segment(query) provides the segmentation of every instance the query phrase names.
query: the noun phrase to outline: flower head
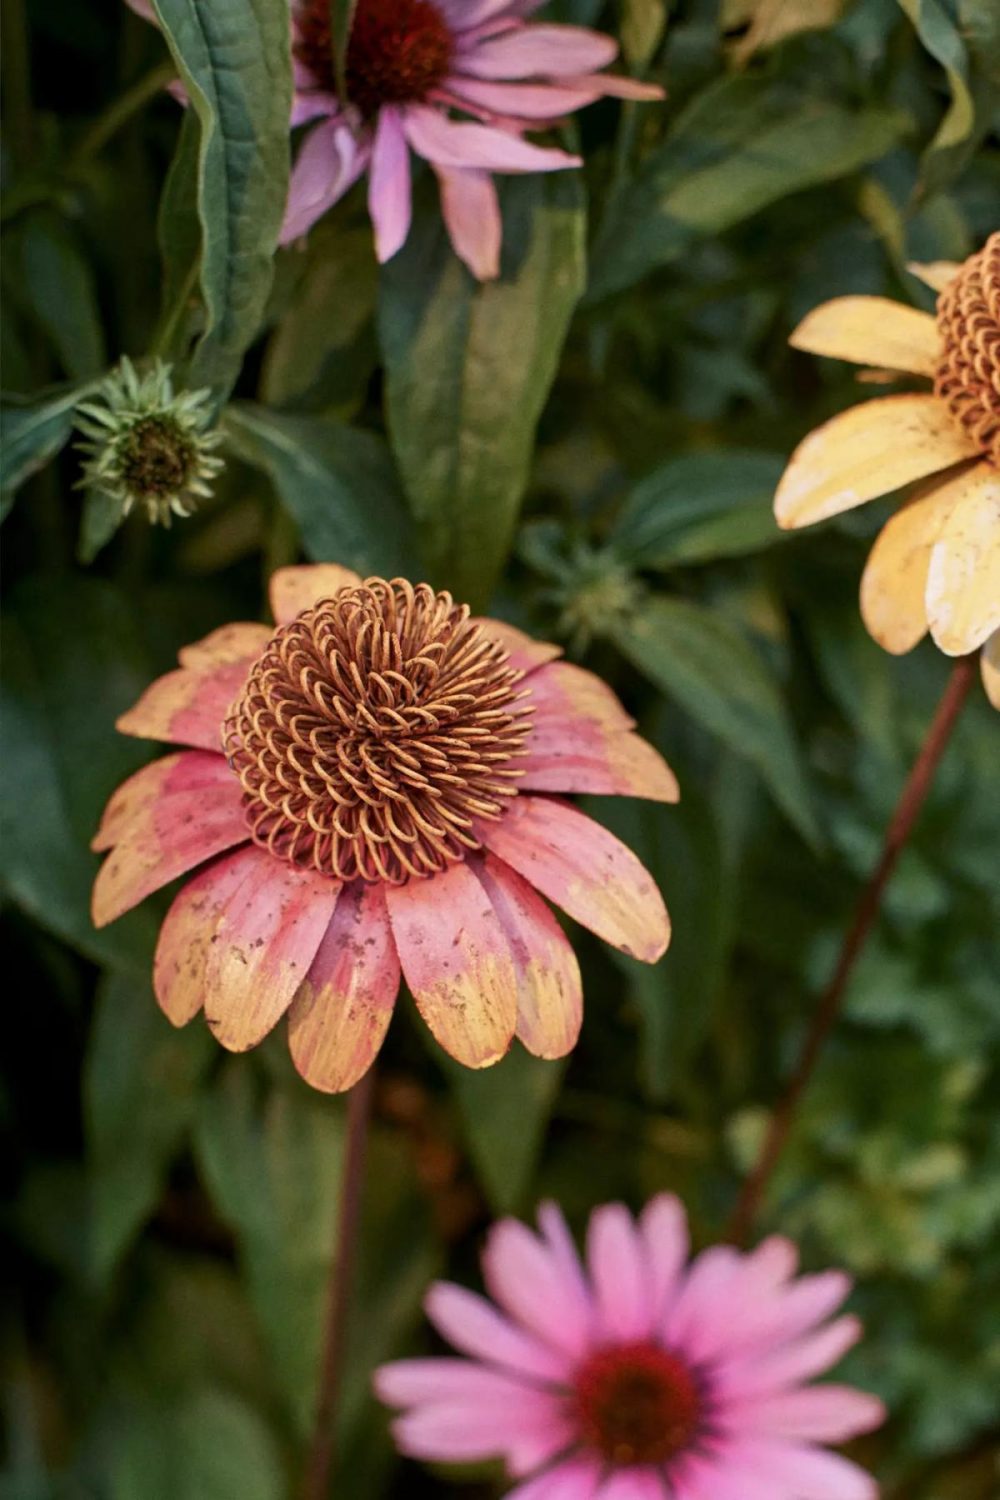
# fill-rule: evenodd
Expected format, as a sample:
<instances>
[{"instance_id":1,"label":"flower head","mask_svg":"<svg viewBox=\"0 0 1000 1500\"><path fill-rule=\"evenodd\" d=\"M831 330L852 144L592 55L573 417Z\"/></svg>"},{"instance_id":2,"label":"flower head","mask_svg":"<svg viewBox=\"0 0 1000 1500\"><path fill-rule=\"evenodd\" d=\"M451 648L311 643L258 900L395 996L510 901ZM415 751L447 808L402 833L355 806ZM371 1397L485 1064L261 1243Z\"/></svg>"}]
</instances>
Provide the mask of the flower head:
<instances>
[{"instance_id":1,"label":"flower head","mask_svg":"<svg viewBox=\"0 0 1000 1500\"><path fill-rule=\"evenodd\" d=\"M670 934L667 916L653 879L623 843L553 793L627 794L672 802L678 794L672 774L599 678L557 659L559 651L497 621L478 619L427 584L361 578L333 564L279 569L270 586L276 625L229 625L180 653L180 668L155 682L117 725L122 732L188 746L143 768L117 790L107 808L93 847L110 851L94 886L93 915L98 926L111 921L167 882L204 866L176 897L162 927L154 967L154 989L168 1018L182 1025L201 1009L221 1043L237 1052L257 1044L287 1012L292 1059L307 1081L329 1091L347 1088L367 1069L382 1042L403 974L431 1031L447 1051L469 1066L486 1066L502 1057L515 1034L537 1056L560 1057L574 1046L583 1010L580 976L573 949L538 891L609 942L650 963L662 955Z\"/></svg>"},{"instance_id":2,"label":"flower head","mask_svg":"<svg viewBox=\"0 0 1000 1500\"><path fill-rule=\"evenodd\" d=\"M282 238L285 243L300 237L367 170L369 203L380 261L390 259L407 239L411 214L410 151L430 162L439 180L444 218L456 253L481 280L498 275L501 237L500 213L491 174L548 171L581 165L579 157L526 142L525 133L545 128L606 94L635 99L661 99L662 89L599 72L617 57L614 40L578 26L533 24L524 18L537 7L536 0L358 0L344 62L345 98L339 95L333 64L329 0L293 0L293 38L296 84L293 125L317 120L304 140L294 169Z\"/></svg>"},{"instance_id":3,"label":"flower head","mask_svg":"<svg viewBox=\"0 0 1000 1500\"><path fill-rule=\"evenodd\" d=\"M936 317L877 297L846 296L816 308L791 336L797 348L923 377L929 388L925 392L883 397L842 412L807 437L792 456L774 499L778 524L792 528L817 522L909 485L917 486L883 528L870 554L861 585L861 613L870 633L885 649L898 654L912 649L928 630L942 652L961 656L982 647L983 678L992 703L1000 708L996 663L1000 642L1000 232L961 266L941 263L915 270L939 292Z\"/></svg>"},{"instance_id":4,"label":"flower head","mask_svg":"<svg viewBox=\"0 0 1000 1500\"><path fill-rule=\"evenodd\" d=\"M76 409L76 426L85 436L78 446L86 459L80 485L105 494L120 504L123 517L139 505L152 523L170 524L171 515L189 516L200 500L211 495L211 482L224 466L216 451L223 438L212 426L211 398L208 390L174 392L170 367L157 360L148 372L140 376L126 356L116 369L103 382L94 401L82 402Z\"/></svg>"},{"instance_id":5,"label":"flower head","mask_svg":"<svg viewBox=\"0 0 1000 1500\"><path fill-rule=\"evenodd\" d=\"M426 1312L438 1330L464 1357L405 1360L384 1366L375 1375L380 1399L403 1412L393 1424L398 1448L416 1459L463 1461L502 1457L516 1485L507 1500L835 1500L874 1500L876 1485L862 1469L820 1445L840 1442L881 1425L885 1414L880 1400L844 1385L808 1383L834 1365L861 1334L854 1316L830 1318L849 1292L849 1280L838 1271L796 1278L796 1251L787 1239L771 1238L749 1254L722 1245L708 1249L690 1263L683 1206L663 1194L649 1202L636 1223L619 1203L600 1207L590 1216L584 1268L556 1205L541 1206L538 1236L511 1219L492 1229L483 1258L486 1283L499 1308L459 1286L438 1282L427 1295Z\"/></svg>"}]
</instances>

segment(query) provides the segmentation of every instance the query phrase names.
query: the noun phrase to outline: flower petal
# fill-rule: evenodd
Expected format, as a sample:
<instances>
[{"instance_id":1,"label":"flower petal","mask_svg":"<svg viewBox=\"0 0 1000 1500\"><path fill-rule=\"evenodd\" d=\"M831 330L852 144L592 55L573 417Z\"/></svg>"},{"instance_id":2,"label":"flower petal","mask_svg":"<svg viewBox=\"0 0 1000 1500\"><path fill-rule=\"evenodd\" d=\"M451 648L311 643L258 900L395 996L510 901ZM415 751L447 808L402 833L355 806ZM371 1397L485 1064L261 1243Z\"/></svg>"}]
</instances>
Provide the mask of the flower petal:
<instances>
[{"instance_id":1,"label":"flower petal","mask_svg":"<svg viewBox=\"0 0 1000 1500\"><path fill-rule=\"evenodd\" d=\"M337 117L323 120L308 133L300 149L291 174L288 198L279 243L285 246L300 237L343 196L360 176L368 162L368 150L358 144L353 130Z\"/></svg>"},{"instance_id":2,"label":"flower petal","mask_svg":"<svg viewBox=\"0 0 1000 1500\"><path fill-rule=\"evenodd\" d=\"M962 263L943 260L928 263L912 262L907 263L907 270L934 291L940 293L947 287L962 268Z\"/></svg>"},{"instance_id":3,"label":"flower petal","mask_svg":"<svg viewBox=\"0 0 1000 1500\"><path fill-rule=\"evenodd\" d=\"M435 167L439 183L443 216L453 249L474 276L482 282L499 277L502 234L502 224L496 188L488 172L472 168L458 169Z\"/></svg>"},{"instance_id":4,"label":"flower petal","mask_svg":"<svg viewBox=\"0 0 1000 1500\"><path fill-rule=\"evenodd\" d=\"M744 1466L750 1475L787 1488L800 1500L877 1500L878 1487L872 1477L852 1462L838 1455L807 1446L778 1441L742 1439L728 1451L733 1467Z\"/></svg>"},{"instance_id":5,"label":"flower petal","mask_svg":"<svg viewBox=\"0 0 1000 1500\"><path fill-rule=\"evenodd\" d=\"M618 54L618 45L611 37L577 26L547 24L514 30L459 51L454 64L455 72L477 78L494 79L540 78L587 73L601 69L614 61Z\"/></svg>"},{"instance_id":6,"label":"flower petal","mask_svg":"<svg viewBox=\"0 0 1000 1500\"><path fill-rule=\"evenodd\" d=\"M90 847L98 853L108 849L128 834L131 824L139 827L153 805L163 798L190 793L202 788L226 787L232 783L233 774L222 755L198 751L177 751L162 757L142 767L118 787L109 800Z\"/></svg>"},{"instance_id":7,"label":"flower petal","mask_svg":"<svg viewBox=\"0 0 1000 1500\"><path fill-rule=\"evenodd\" d=\"M505 1500L596 1500L601 1474L601 1467L597 1459L586 1457L575 1457L560 1463L506 1494Z\"/></svg>"},{"instance_id":8,"label":"flower petal","mask_svg":"<svg viewBox=\"0 0 1000 1500\"><path fill-rule=\"evenodd\" d=\"M770 1354L746 1354L729 1361L723 1350L713 1376L716 1389L724 1398L769 1394L809 1379L832 1368L861 1337L862 1327L859 1318L845 1314L804 1338L782 1347Z\"/></svg>"},{"instance_id":9,"label":"flower petal","mask_svg":"<svg viewBox=\"0 0 1000 1500\"><path fill-rule=\"evenodd\" d=\"M793 347L814 354L932 377L941 354L941 337L934 317L930 314L886 298L871 296L843 296L821 305L808 314L791 335L789 341Z\"/></svg>"},{"instance_id":10,"label":"flower petal","mask_svg":"<svg viewBox=\"0 0 1000 1500\"><path fill-rule=\"evenodd\" d=\"M1000 632L996 632L984 645L981 655L981 674L985 692L989 701L994 708L1000 710Z\"/></svg>"},{"instance_id":11,"label":"flower petal","mask_svg":"<svg viewBox=\"0 0 1000 1500\"><path fill-rule=\"evenodd\" d=\"M656 884L634 854L607 830L576 809L543 797L520 794L499 823L481 826L480 835L488 848L572 917L611 944L645 962L655 962L665 950L670 936L669 920Z\"/></svg>"},{"instance_id":12,"label":"flower petal","mask_svg":"<svg viewBox=\"0 0 1000 1500\"><path fill-rule=\"evenodd\" d=\"M390 105L379 110L369 171L368 206L374 227L377 258L382 264L393 257L403 245L408 235L412 214L412 200L409 151L399 111Z\"/></svg>"},{"instance_id":13,"label":"flower petal","mask_svg":"<svg viewBox=\"0 0 1000 1500\"><path fill-rule=\"evenodd\" d=\"M502 644L508 653L509 665L531 676L542 666L562 656L562 648L552 643L537 641L507 622L479 616L473 620L492 638Z\"/></svg>"},{"instance_id":14,"label":"flower petal","mask_svg":"<svg viewBox=\"0 0 1000 1500\"><path fill-rule=\"evenodd\" d=\"M196 670L204 670L251 660L260 655L267 645L273 632L268 625L251 622L238 622L221 626L198 642L183 647L179 653L180 666Z\"/></svg>"},{"instance_id":15,"label":"flower petal","mask_svg":"<svg viewBox=\"0 0 1000 1500\"><path fill-rule=\"evenodd\" d=\"M724 1431L745 1432L749 1435L829 1443L841 1443L880 1427L887 1417L884 1403L874 1396L844 1385L825 1384L807 1388L783 1391L726 1402L717 1419Z\"/></svg>"},{"instance_id":16,"label":"flower petal","mask_svg":"<svg viewBox=\"0 0 1000 1500\"><path fill-rule=\"evenodd\" d=\"M983 463L967 473L967 487L945 519L930 557L926 589L927 618L932 635L939 648L951 656L972 652L1000 627L1000 475Z\"/></svg>"},{"instance_id":17,"label":"flower petal","mask_svg":"<svg viewBox=\"0 0 1000 1500\"><path fill-rule=\"evenodd\" d=\"M188 759L182 755L162 784L160 797L139 807L99 870L92 894L92 918L97 928L108 924L161 887L224 850L249 840L239 781L230 773L215 783L172 792L174 782L181 782L189 767L180 765ZM226 772L228 768L221 757L213 757Z\"/></svg>"},{"instance_id":18,"label":"flower petal","mask_svg":"<svg viewBox=\"0 0 1000 1500\"><path fill-rule=\"evenodd\" d=\"M504 1219L495 1224L489 1232L483 1258L483 1270L489 1293L520 1325L548 1346L575 1360L589 1347L592 1337L593 1316L588 1297L582 1300L579 1285L565 1277L560 1260L547 1245L516 1219Z\"/></svg>"},{"instance_id":19,"label":"flower petal","mask_svg":"<svg viewBox=\"0 0 1000 1500\"><path fill-rule=\"evenodd\" d=\"M270 604L276 622L280 625L287 623L322 599L333 596L341 589L359 584L362 580L356 572L336 564L324 564L299 565L279 568L272 574L269 585Z\"/></svg>"},{"instance_id":20,"label":"flower petal","mask_svg":"<svg viewBox=\"0 0 1000 1500\"><path fill-rule=\"evenodd\" d=\"M427 879L412 879L402 886L386 888L389 916L403 973L423 1018L444 1050L468 1067L486 1067L496 1062L507 1052L517 1023L518 975L504 931L479 880L463 862Z\"/></svg>"},{"instance_id":21,"label":"flower petal","mask_svg":"<svg viewBox=\"0 0 1000 1500\"><path fill-rule=\"evenodd\" d=\"M672 1194L659 1193L646 1204L639 1217L638 1226L645 1253L654 1318L658 1320L665 1316L680 1286L689 1251L689 1241L686 1212L679 1198Z\"/></svg>"},{"instance_id":22,"label":"flower petal","mask_svg":"<svg viewBox=\"0 0 1000 1500\"><path fill-rule=\"evenodd\" d=\"M953 420L944 402L933 395L898 395L876 399L842 412L811 433L793 453L775 495L774 510L779 526L789 529L824 520L978 454L978 447Z\"/></svg>"},{"instance_id":23,"label":"flower petal","mask_svg":"<svg viewBox=\"0 0 1000 1500\"><path fill-rule=\"evenodd\" d=\"M718 1451L710 1457L692 1454L684 1456L676 1462L671 1475L673 1490L670 1500L799 1500L798 1494L786 1486L777 1486L770 1481L748 1476L746 1470L734 1464L725 1448L717 1445Z\"/></svg>"},{"instance_id":24,"label":"flower petal","mask_svg":"<svg viewBox=\"0 0 1000 1500\"><path fill-rule=\"evenodd\" d=\"M653 1309L643 1245L632 1217L623 1204L612 1203L596 1208L591 1215L587 1233L587 1265L603 1334L611 1341L628 1342L649 1336L653 1326Z\"/></svg>"},{"instance_id":25,"label":"flower petal","mask_svg":"<svg viewBox=\"0 0 1000 1500\"><path fill-rule=\"evenodd\" d=\"M332 917L307 974L294 997L289 1014L289 1047L296 1069L309 1084L325 1092L339 1092L351 1087L369 1068L382 1044L391 1017L400 981L400 966L388 919L383 887L355 880L343 888Z\"/></svg>"},{"instance_id":26,"label":"flower petal","mask_svg":"<svg viewBox=\"0 0 1000 1500\"><path fill-rule=\"evenodd\" d=\"M595 78L588 86L569 87L544 83L528 83L485 80L460 76L448 77L446 85L448 92L488 113L506 118L517 117L525 121L557 120L602 97L604 80Z\"/></svg>"},{"instance_id":27,"label":"flower petal","mask_svg":"<svg viewBox=\"0 0 1000 1500\"><path fill-rule=\"evenodd\" d=\"M259 850L261 857L226 903L215 932L205 975L205 1019L219 1042L229 1050L243 1052L259 1043L285 1012L311 964L334 911L340 887L336 881L316 871L301 869Z\"/></svg>"},{"instance_id":28,"label":"flower petal","mask_svg":"<svg viewBox=\"0 0 1000 1500\"><path fill-rule=\"evenodd\" d=\"M494 171L514 173L564 169L581 165L582 159L558 150L536 146L507 131L476 123L452 121L436 109L425 106L411 105L406 108L403 119L407 138L415 151L433 164L448 168L481 168Z\"/></svg>"},{"instance_id":29,"label":"flower petal","mask_svg":"<svg viewBox=\"0 0 1000 1500\"><path fill-rule=\"evenodd\" d=\"M186 884L174 899L160 930L153 964L153 985L157 1000L164 1013L175 1026L182 1026L192 1019L203 1006L205 997L205 974L218 926L228 902L262 858L269 857L251 844L215 861Z\"/></svg>"},{"instance_id":30,"label":"flower petal","mask_svg":"<svg viewBox=\"0 0 1000 1500\"><path fill-rule=\"evenodd\" d=\"M528 685L531 693L530 701L535 711L535 724L550 723L556 727L569 720L585 720L594 722L609 730L625 731L635 727L635 721L626 711L615 694L596 674L566 662L553 662L533 674Z\"/></svg>"},{"instance_id":31,"label":"flower petal","mask_svg":"<svg viewBox=\"0 0 1000 1500\"><path fill-rule=\"evenodd\" d=\"M668 803L678 802L680 794L675 776L657 750L638 735L628 732L605 732L592 722L568 721L560 731L550 724L533 727L526 756L516 763L521 774L518 785L524 790L601 795L628 795Z\"/></svg>"},{"instance_id":32,"label":"flower petal","mask_svg":"<svg viewBox=\"0 0 1000 1500\"><path fill-rule=\"evenodd\" d=\"M205 671L195 671L182 667L155 680L145 691L135 705L115 721L120 733L137 737L187 745L221 754L223 749L223 725L234 700L244 686L251 662L247 659Z\"/></svg>"},{"instance_id":33,"label":"flower petal","mask_svg":"<svg viewBox=\"0 0 1000 1500\"><path fill-rule=\"evenodd\" d=\"M445 1339L460 1351L534 1379L562 1384L569 1380L570 1363L565 1355L543 1343L508 1320L484 1298L462 1287L439 1281L431 1287L425 1299L425 1309L429 1319Z\"/></svg>"},{"instance_id":34,"label":"flower petal","mask_svg":"<svg viewBox=\"0 0 1000 1500\"><path fill-rule=\"evenodd\" d=\"M791 1286L774 1295L759 1298L753 1308L744 1310L738 1327L730 1341L730 1352L762 1353L794 1340L823 1322L847 1297L851 1289L851 1279L841 1271L829 1271L802 1277Z\"/></svg>"},{"instance_id":35,"label":"flower petal","mask_svg":"<svg viewBox=\"0 0 1000 1500\"><path fill-rule=\"evenodd\" d=\"M949 480L933 479L920 488L920 492L896 511L879 533L869 555L861 580L860 603L862 618L871 636L885 649L897 655L911 650L927 632L926 582L932 548L958 496L964 492L972 468Z\"/></svg>"},{"instance_id":36,"label":"flower petal","mask_svg":"<svg viewBox=\"0 0 1000 1500\"><path fill-rule=\"evenodd\" d=\"M471 863L501 924L511 950L517 976L518 996L516 1035L533 1055L550 1059L564 1057L576 1044L582 1021L582 980L574 950L550 910L526 881L493 855L487 854L483 860Z\"/></svg>"}]
</instances>

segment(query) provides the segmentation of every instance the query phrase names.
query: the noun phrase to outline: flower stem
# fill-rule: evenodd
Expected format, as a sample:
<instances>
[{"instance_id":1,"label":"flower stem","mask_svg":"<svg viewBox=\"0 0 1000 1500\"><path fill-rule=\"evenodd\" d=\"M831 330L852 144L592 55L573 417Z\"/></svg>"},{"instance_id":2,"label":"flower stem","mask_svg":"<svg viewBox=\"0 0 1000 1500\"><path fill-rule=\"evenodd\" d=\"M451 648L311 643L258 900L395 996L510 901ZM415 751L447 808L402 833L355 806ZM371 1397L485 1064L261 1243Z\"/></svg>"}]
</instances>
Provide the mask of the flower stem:
<instances>
[{"instance_id":1,"label":"flower stem","mask_svg":"<svg viewBox=\"0 0 1000 1500\"><path fill-rule=\"evenodd\" d=\"M335 1247L328 1290L328 1301L314 1429L307 1457L301 1494L303 1500L327 1500L335 1452L335 1428L342 1387L347 1330L352 1302L353 1276L359 1237L366 1151L374 1083L374 1069L370 1069L348 1094L347 1133Z\"/></svg>"},{"instance_id":2,"label":"flower stem","mask_svg":"<svg viewBox=\"0 0 1000 1500\"><path fill-rule=\"evenodd\" d=\"M155 67L140 78L117 99L94 123L77 145L70 158L71 170L79 167L99 152L142 107L161 92L176 74L176 66L168 59Z\"/></svg>"},{"instance_id":3,"label":"flower stem","mask_svg":"<svg viewBox=\"0 0 1000 1500\"><path fill-rule=\"evenodd\" d=\"M831 979L821 997L795 1069L772 1116L761 1153L740 1194L729 1225L729 1238L737 1244L745 1244L791 1131L797 1109L811 1079L823 1047L839 1016L850 978L880 910L883 894L924 802L976 675L977 653L957 660L906 782L885 835L880 858L859 899L852 922L844 938Z\"/></svg>"}]
</instances>

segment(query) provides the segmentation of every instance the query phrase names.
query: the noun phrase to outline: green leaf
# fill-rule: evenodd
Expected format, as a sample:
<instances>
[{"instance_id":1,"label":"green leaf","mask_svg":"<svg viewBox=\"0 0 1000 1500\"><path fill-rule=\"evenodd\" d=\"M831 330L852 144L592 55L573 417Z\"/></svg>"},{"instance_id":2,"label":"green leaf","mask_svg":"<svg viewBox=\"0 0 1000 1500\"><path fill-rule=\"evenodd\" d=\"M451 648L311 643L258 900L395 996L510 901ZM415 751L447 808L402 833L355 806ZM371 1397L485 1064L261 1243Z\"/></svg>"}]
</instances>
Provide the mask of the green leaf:
<instances>
[{"instance_id":1,"label":"green leaf","mask_svg":"<svg viewBox=\"0 0 1000 1500\"><path fill-rule=\"evenodd\" d=\"M124 519L121 501L99 490L89 489L84 498L77 549L78 560L85 565L89 565L110 541L122 525Z\"/></svg>"},{"instance_id":2,"label":"green leaf","mask_svg":"<svg viewBox=\"0 0 1000 1500\"><path fill-rule=\"evenodd\" d=\"M443 1059L474 1166L493 1210L501 1214L522 1208L537 1164L544 1135L565 1068L564 1063L541 1060L516 1045L501 1062L486 1070L472 1071Z\"/></svg>"},{"instance_id":3,"label":"green leaf","mask_svg":"<svg viewBox=\"0 0 1000 1500\"><path fill-rule=\"evenodd\" d=\"M158 1402L130 1400L120 1413L116 1431L108 1433L107 1500L281 1500L287 1491L278 1448L263 1418L239 1397L217 1388L205 1386L176 1395L164 1394Z\"/></svg>"},{"instance_id":4,"label":"green leaf","mask_svg":"<svg viewBox=\"0 0 1000 1500\"><path fill-rule=\"evenodd\" d=\"M500 186L505 228L501 279L479 286L453 254L439 212L419 214L404 249L384 267L379 329L385 358L387 411L393 446L434 582L480 608L486 602L507 554L529 474L536 426L555 374L570 317L582 289L584 273L584 207L580 186L571 173L510 178Z\"/></svg>"},{"instance_id":5,"label":"green leaf","mask_svg":"<svg viewBox=\"0 0 1000 1500\"><path fill-rule=\"evenodd\" d=\"M258 333L273 274L273 257L287 199L292 88L288 5L280 0L152 0L200 127L198 170L198 209L201 225L200 288L205 307L205 327L194 352L189 373L191 385L208 385L225 395L237 377L245 351Z\"/></svg>"},{"instance_id":6,"label":"green leaf","mask_svg":"<svg viewBox=\"0 0 1000 1500\"><path fill-rule=\"evenodd\" d=\"M31 299L35 315L47 332L68 377L77 381L84 381L102 371L107 362L92 270L75 239L58 217L46 215L31 217L21 236L21 257L26 290Z\"/></svg>"},{"instance_id":7,"label":"green leaf","mask_svg":"<svg viewBox=\"0 0 1000 1500\"><path fill-rule=\"evenodd\" d=\"M99 1284L105 1283L128 1242L157 1204L168 1167L193 1118L199 1085L216 1048L208 1030L199 1024L175 1031L160 1011L148 984L112 974L100 986L84 1071L84 1092L89 1165L91 1255L93 1272Z\"/></svg>"},{"instance_id":8,"label":"green leaf","mask_svg":"<svg viewBox=\"0 0 1000 1500\"><path fill-rule=\"evenodd\" d=\"M330 30L336 82L338 95L342 98L348 98L346 82L346 65L347 49L358 0L330 0Z\"/></svg>"},{"instance_id":9,"label":"green leaf","mask_svg":"<svg viewBox=\"0 0 1000 1500\"><path fill-rule=\"evenodd\" d=\"M326 417L277 413L243 401L229 406L223 421L231 446L242 459L268 473L284 505L300 527L306 552L316 561L334 561L353 568L363 574L377 573L389 577L414 570L412 531L390 453L381 437Z\"/></svg>"},{"instance_id":10,"label":"green leaf","mask_svg":"<svg viewBox=\"0 0 1000 1500\"><path fill-rule=\"evenodd\" d=\"M638 567L661 568L741 555L766 547L780 538L772 513L773 495L786 460L780 455L748 450L724 450L682 456L665 462L639 482L630 493L607 539L618 553Z\"/></svg>"},{"instance_id":11,"label":"green leaf","mask_svg":"<svg viewBox=\"0 0 1000 1500\"><path fill-rule=\"evenodd\" d=\"M272 1361L275 1381L298 1426L305 1432L312 1420L339 1193L344 1133L342 1109L299 1085L258 1099L251 1070L241 1062L227 1066L213 1091L203 1100L196 1132L196 1150L213 1200L236 1234L249 1291Z\"/></svg>"},{"instance_id":12,"label":"green leaf","mask_svg":"<svg viewBox=\"0 0 1000 1500\"><path fill-rule=\"evenodd\" d=\"M910 121L904 113L878 106L851 108L816 97L813 82L786 86L767 75L717 79L684 110L660 147L645 161L633 182L614 203L596 243L588 299L596 299L633 284L648 272L679 257L701 236L722 232L789 194L852 174L889 151L906 133Z\"/></svg>"},{"instance_id":13,"label":"green leaf","mask_svg":"<svg viewBox=\"0 0 1000 1500\"><path fill-rule=\"evenodd\" d=\"M966 6L967 16L959 15L959 7L947 0L899 0L899 4L915 27L923 45L944 70L951 96L949 107L924 154L922 175L924 192L931 193L946 185L966 163L980 136L989 126L991 116L995 119L997 103L995 91L973 78L969 55L963 33L967 29L973 35L977 35L977 14L986 15L986 9L973 3ZM994 24L993 44L1000 40L1000 31Z\"/></svg>"},{"instance_id":14,"label":"green leaf","mask_svg":"<svg viewBox=\"0 0 1000 1500\"><path fill-rule=\"evenodd\" d=\"M99 932L90 919L90 891L99 863L87 848L109 794L148 757L148 747L114 731L114 719L135 701L150 678L135 618L120 594L97 579L70 579L43 583L36 577L15 590L8 602L4 626L5 662L2 717L4 776L0 785L0 871L7 894L39 923L91 957L147 978L157 922L147 909L134 912Z\"/></svg>"},{"instance_id":15,"label":"green leaf","mask_svg":"<svg viewBox=\"0 0 1000 1500\"><path fill-rule=\"evenodd\" d=\"M72 432L74 408L95 386L91 383L61 389L29 404L9 403L0 410L0 490L3 496L3 510L6 515L19 487L58 453L69 439Z\"/></svg>"},{"instance_id":16,"label":"green leaf","mask_svg":"<svg viewBox=\"0 0 1000 1500\"><path fill-rule=\"evenodd\" d=\"M779 806L809 842L817 842L818 834L808 783L787 710L775 678L742 633L714 609L681 599L656 598L615 626L611 635L624 654L663 692L680 703L689 714L756 767Z\"/></svg>"},{"instance_id":17,"label":"green leaf","mask_svg":"<svg viewBox=\"0 0 1000 1500\"><path fill-rule=\"evenodd\" d=\"M173 157L165 177L159 203L157 229L163 272L160 322L154 343L165 359L176 362L186 356L191 340L201 256L202 231L198 213L198 165L200 145L200 129L197 115L192 110L185 110Z\"/></svg>"}]
</instances>

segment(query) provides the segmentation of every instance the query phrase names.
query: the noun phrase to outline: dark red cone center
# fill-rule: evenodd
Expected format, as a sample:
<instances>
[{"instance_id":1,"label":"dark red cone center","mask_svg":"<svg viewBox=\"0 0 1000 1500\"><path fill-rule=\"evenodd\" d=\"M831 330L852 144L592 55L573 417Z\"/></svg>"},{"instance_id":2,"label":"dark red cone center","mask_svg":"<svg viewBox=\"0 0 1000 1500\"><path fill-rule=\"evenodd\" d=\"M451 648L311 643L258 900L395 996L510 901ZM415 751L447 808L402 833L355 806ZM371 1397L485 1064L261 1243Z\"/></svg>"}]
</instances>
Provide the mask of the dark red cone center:
<instances>
[{"instance_id":1,"label":"dark red cone center","mask_svg":"<svg viewBox=\"0 0 1000 1500\"><path fill-rule=\"evenodd\" d=\"M383 105L421 102L443 80L452 62L453 38L445 19L432 0L358 0L346 57L346 83L349 100L365 118L373 118ZM295 55L307 66L322 88L335 93L329 0L309 0L298 13Z\"/></svg>"},{"instance_id":2,"label":"dark red cone center","mask_svg":"<svg viewBox=\"0 0 1000 1500\"><path fill-rule=\"evenodd\" d=\"M702 1401L696 1379L681 1360L652 1344L637 1343L598 1350L581 1368L575 1380L575 1414L583 1442L613 1465L662 1464L689 1446L701 1425Z\"/></svg>"}]
</instances>

